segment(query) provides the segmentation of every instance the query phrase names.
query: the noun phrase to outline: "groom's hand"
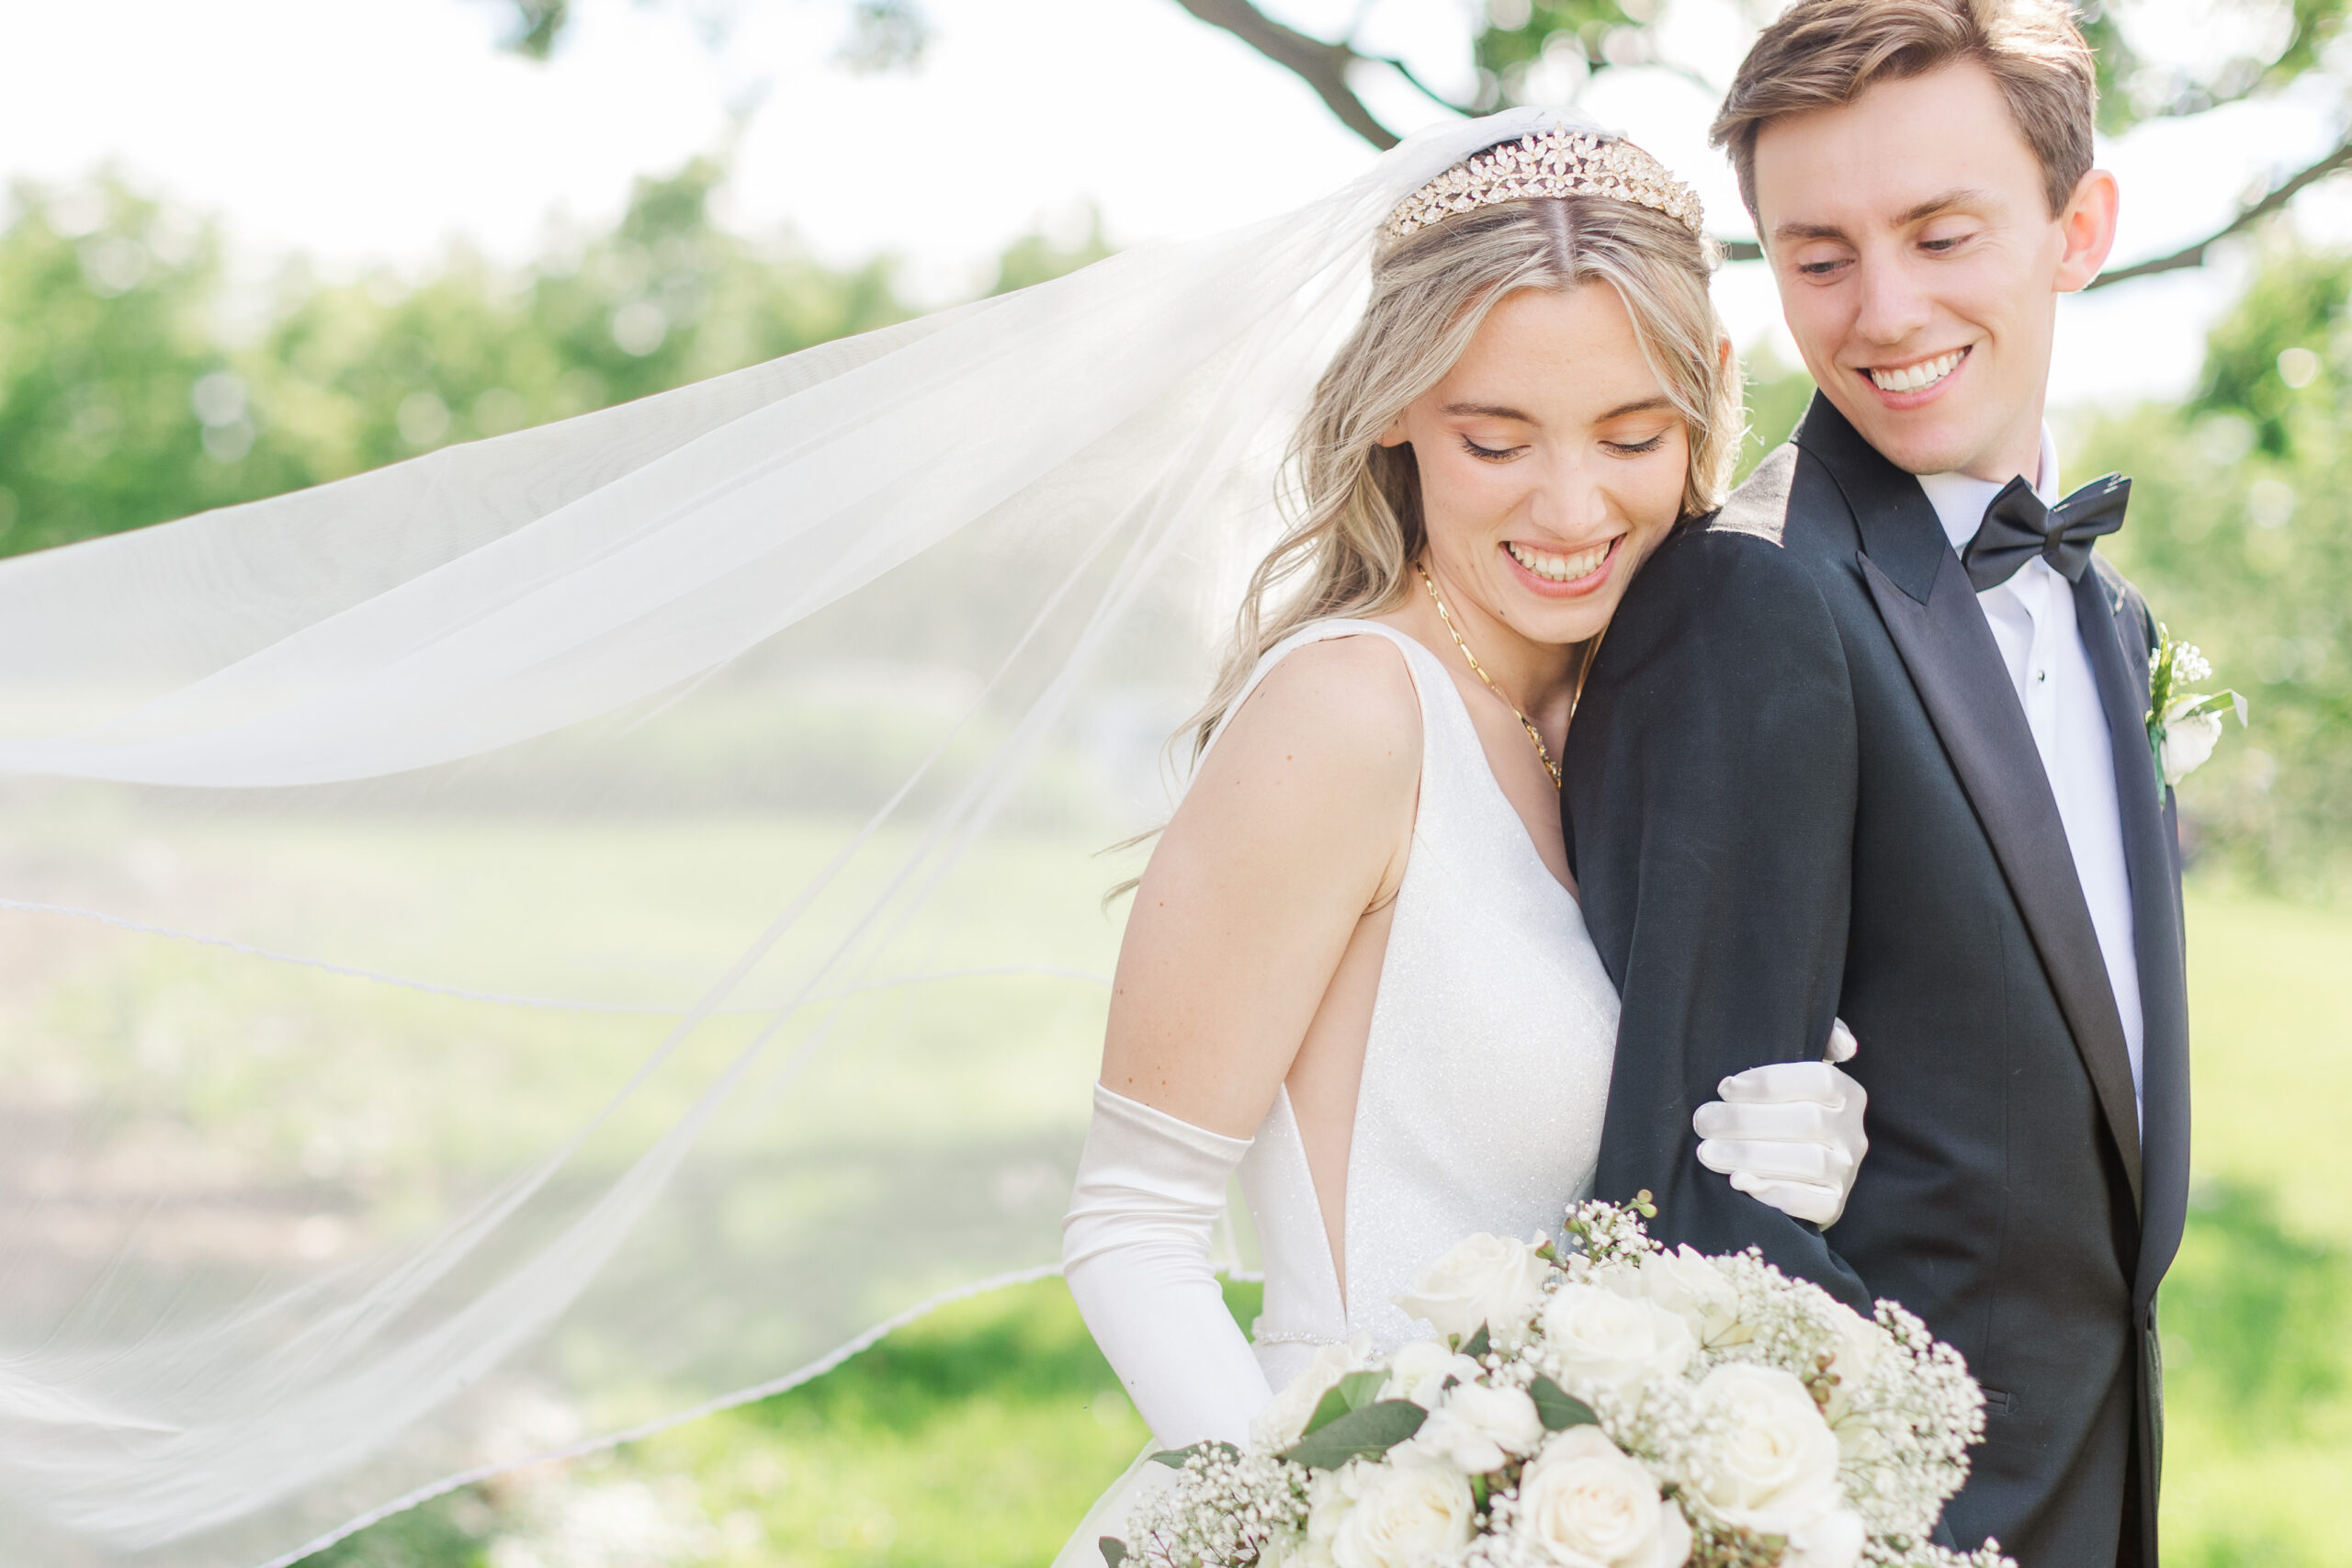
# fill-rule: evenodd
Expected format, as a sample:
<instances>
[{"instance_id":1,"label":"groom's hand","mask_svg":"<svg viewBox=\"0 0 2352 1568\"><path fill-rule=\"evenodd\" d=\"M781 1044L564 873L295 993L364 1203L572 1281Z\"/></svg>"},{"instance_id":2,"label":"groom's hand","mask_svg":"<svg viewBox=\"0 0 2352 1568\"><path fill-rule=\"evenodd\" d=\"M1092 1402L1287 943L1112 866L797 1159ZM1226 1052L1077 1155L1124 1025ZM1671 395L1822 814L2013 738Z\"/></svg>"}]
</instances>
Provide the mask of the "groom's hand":
<instances>
[{"instance_id":1,"label":"groom's hand","mask_svg":"<svg viewBox=\"0 0 2352 1568\"><path fill-rule=\"evenodd\" d=\"M1867 1097L1861 1086L1834 1065L1855 1055L1854 1037L1841 1021L1834 1025L1826 1062L1767 1065L1724 1078L1717 1088L1724 1099L1702 1105L1692 1114L1699 1160L1709 1169L1726 1176L1732 1187L1792 1216L1827 1228L1839 1219L1868 1145L1863 1125Z\"/></svg>"}]
</instances>

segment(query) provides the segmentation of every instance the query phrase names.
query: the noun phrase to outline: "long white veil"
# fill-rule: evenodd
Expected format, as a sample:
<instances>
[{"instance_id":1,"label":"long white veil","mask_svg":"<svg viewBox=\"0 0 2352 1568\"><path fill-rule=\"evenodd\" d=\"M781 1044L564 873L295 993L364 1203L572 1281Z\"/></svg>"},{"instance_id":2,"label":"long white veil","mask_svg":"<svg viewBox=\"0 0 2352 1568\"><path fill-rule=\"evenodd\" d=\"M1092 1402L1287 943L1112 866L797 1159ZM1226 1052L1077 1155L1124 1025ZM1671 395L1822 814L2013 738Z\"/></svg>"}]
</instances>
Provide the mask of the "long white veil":
<instances>
[{"instance_id":1,"label":"long white veil","mask_svg":"<svg viewBox=\"0 0 2352 1568\"><path fill-rule=\"evenodd\" d=\"M1197 697L1244 569L1267 540L1278 451L1362 297L1374 227L1401 197L1461 157L1550 118L1521 110L1418 136L1324 201L1216 238L1133 250L1061 280L557 425L455 448L323 488L0 564L0 1562L237 1568L283 1562L455 1480L596 1443L811 1375L865 1336L948 1294L1053 1269L1117 935L1099 899L1119 871L1092 853L1164 810L1158 742Z\"/></svg>"}]
</instances>

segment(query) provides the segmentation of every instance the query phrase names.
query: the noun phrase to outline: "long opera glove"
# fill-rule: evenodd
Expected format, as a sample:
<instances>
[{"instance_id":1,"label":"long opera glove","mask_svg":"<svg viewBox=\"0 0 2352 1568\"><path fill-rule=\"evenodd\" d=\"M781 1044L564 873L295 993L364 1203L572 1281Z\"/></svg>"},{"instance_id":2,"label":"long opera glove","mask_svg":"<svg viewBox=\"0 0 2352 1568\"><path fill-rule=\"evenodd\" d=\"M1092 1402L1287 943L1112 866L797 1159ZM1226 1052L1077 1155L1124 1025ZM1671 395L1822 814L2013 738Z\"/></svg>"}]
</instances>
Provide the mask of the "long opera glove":
<instances>
[{"instance_id":1,"label":"long opera glove","mask_svg":"<svg viewBox=\"0 0 2352 1568\"><path fill-rule=\"evenodd\" d=\"M1214 1228L1225 1210L1228 1180L1251 1142L1223 1136L1096 1086L1091 1122L1064 1231L1064 1275L1088 1326L1158 1441L1170 1449L1210 1438L1245 1445L1251 1417L1272 1398L1269 1384L1246 1338L1227 1310L1210 1259Z\"/></svg>"}]
</instances>

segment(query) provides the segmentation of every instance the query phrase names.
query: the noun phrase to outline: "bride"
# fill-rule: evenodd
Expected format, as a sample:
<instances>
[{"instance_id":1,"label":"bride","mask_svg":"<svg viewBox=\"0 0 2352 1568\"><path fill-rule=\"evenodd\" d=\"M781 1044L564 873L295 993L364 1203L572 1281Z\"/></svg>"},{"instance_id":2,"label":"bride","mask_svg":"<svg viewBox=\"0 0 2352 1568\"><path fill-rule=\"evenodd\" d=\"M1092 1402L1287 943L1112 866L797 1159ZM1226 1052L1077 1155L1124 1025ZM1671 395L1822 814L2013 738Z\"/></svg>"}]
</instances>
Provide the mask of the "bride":
<instances>
[{"instance_id":1,"label":"bride","mask_svg":"<svg viewBox=\"0 0 2352 1568\"><path fill-rule=\"evenodd\" d=\"M1354 1337L1381 1352L1424 1335L1406 1295L1419 1269L1472 1232L1528 1235L1589 1193L1609 1090L1618 1000L1580 919L1556 792L1583 668L1636 569L1672 527L1718 504L1741 429L1736 368L1708 295L1709 254L1690 192L1631 143L1559 130L1466 160L1397 209L1384 229L1365 314L1321 379L1292 446L1296 520L1250 581L1227 667L1194 726L1199 766L1139 882L1120 956L1091 1128L1065 1228L1065 1273L1087 1322L1161 1445L1246 1440L1272 1392ZM1744 1073L1696 1117L1703 1157L1741 1190L1799 1217L1833 1224L1861 1154L1860 1087L1826 1062ZM1210 1268L1210 1235L1237 1175L1263 1252L1264 1312L1249 1341L1227 1313ZM1090 1515L1061 1561L1093 1562L1147 1466Z\"/></svg>"}]
</instances>

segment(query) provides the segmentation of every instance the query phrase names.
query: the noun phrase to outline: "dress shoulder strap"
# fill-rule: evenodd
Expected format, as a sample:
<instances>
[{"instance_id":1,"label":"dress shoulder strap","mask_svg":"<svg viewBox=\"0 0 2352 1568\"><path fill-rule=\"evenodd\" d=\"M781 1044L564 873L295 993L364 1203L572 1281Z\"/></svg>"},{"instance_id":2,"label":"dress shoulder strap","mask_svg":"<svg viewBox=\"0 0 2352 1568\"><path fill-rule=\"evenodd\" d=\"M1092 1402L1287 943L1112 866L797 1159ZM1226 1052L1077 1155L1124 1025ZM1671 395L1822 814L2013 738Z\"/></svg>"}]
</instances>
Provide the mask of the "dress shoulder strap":
<instances>
[{"instance_id":1,"label":"dress shoulder strap","mask_svg":"<svg viewBox=\"0 0 2352 1568\"><path fill-rule=\"evenodd\" d=\"M1311 643L1360 635L1381 637L1399 648L1405 659L1423 715L1425 761L1429 747L1431 703L1427 682L1433 674L1442 681L1442 671L1436 667L1428 649L1412 637L1387 626L1364 619L1336 617L1313 622L1295 629L1264 652L1220 719L1209 743L1212 747L1260 683L1292 652Z\"/></svg>"}]
</instances>

